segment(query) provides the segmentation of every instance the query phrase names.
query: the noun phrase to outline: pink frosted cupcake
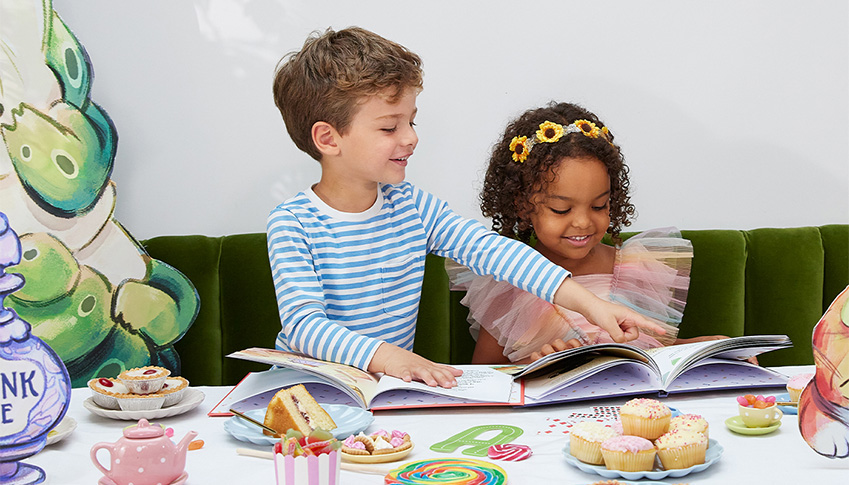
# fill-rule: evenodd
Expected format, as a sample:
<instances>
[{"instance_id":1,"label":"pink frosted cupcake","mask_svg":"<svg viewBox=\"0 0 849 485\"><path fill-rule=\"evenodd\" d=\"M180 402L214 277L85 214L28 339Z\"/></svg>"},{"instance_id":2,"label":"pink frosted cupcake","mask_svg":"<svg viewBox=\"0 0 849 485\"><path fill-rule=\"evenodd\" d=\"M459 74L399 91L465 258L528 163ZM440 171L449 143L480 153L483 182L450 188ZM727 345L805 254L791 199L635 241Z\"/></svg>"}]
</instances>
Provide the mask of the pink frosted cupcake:
<instances>
[{"instance_id":1,"label":"pink frosted cupcake","mask_svg":"<svg viewBox=\"0 0 849 485\"><path fill-rule=\"evenodd\" d=\"M702 416L695 414L683 414L671 418L669 426L669 432L677 430L682 430L695 431L704 434L706 438L709 438L709 426L707 421Z\"/></svg>"},{"instance_id":2,"label":"pink frosted cupcake","mask_svg":"<svg viewBox=\"0 0 849 485\"><path fill-rule=\"evenodd\" d=\"M574 426L570 432L570 453L579 460L588 464L599 465L603 464L604 460L601 453L601 443L610 438L621 435L621 433L598 422L590 421L583 421Z\"/></svg>"},{"instance_id":3,"label":"pink frosted cupcake","mask_svg":"<svg viewBox=\"0 0 849 485\"><path fill-rule=\"evenodd\" d=\"M790 396L790 402L798 402L802 392L814 375L813 373L804 373L796 375L789 379L786 385L787 390Z\"/></svg>"},{"instance_id":4,"label":"pink frosted cupcake","mask_svg":"<svg viewBox=\"0 0 849 485\"><path fill-rule=\"evenodd\" d=\"M615 470L628 472L645 471L649 471L653 469L656 454L656 450L653 444L647 439L636 436L626 436L611 437L601 444L601 451L604 461L605 467L610 470Z\"/></svg>"},{"instance_id":5,"label":"pink frosted cupcake","mask_svg":"<svg viewBox=\"0 0 849 485\"><path fill-rule=\"evenodd\" d=\"M638 436L652 441L667 432L671 418L671 411L667 406L656 400L651 399L637 398L626 402L620 409L620 419L622 423L624 434L629 435Z\"/></svg>"},{"instance_id":6,"label":"pink frosted cupcake","mask_svg":"<svg viewBox=\"0 0 849 485\"><path fill-rule=\"evenodd\" d=\"M705 462L706 451L708 446L708 438L703 434L699 432L691 430L676 430L663 435L656 440L657 454L665 470L688 468L697 464L701 464Z\"/></svg>"}]
</instances>

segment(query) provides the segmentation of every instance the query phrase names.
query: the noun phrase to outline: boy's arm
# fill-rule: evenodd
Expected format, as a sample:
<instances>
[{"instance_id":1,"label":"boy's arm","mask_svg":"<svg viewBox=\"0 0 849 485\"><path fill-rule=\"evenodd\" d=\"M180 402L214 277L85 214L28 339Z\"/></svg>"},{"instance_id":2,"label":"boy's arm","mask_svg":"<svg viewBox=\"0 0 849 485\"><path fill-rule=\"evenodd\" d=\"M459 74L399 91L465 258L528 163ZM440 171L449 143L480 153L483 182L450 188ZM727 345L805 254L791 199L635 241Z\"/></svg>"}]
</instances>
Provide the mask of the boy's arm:
<instances>
[{"instance_id":1,"label":"boy's arm","mask_svg":"<svg viewBox=\"0 0 849 485\"><path fill-rule=\"evenodd\" d=\"M415 199L423 219L428 237L428 247L432 252L455 260L467 266L478 275L491 274L496 280L506 281L547 301L578 312L585 316L587 320L608 332L615 342L625 342L639 337L638 328L652 329L659 334L664 334L665 330L639 314L623 306L602 300L571 279L569 271L551 262L529 246L521 242L501 236L484 228L479 222L465 219L450 210L446 203L423 191L415 188Z\"/></svg>"},{"instance_id":2,"label":"boy's arm","mask_svg":"<svg viewBox=\"0 0 849 485\"><path fill-rule=\"evenodd\" d=\"M329 318L325 310L325 300L307 242L307 235L294 215L285 211L277 211L270 216L267 232L269 257L282 326L277 338L276 347L285 350L292 350L323 360L351 365L370 372L387 374L408 381L413 379L420 380L431 386L454 387L457 383L455 377L461 375L463 371L445 365L434 363L414 353L378 339L365 336L351 330Z\"/></svg>"},{"instance_id":3,"label":"boy's arm","mask_svg":"<svg viewBox=\"0 0 849 485\"><path fill-rule=\"evenodd\" d=\"M640 314L624 306L606 301L599 298L571 278L566 278L555 293L553 303L578 312L585 316L589 322L594 324L606 331L615 342L625 342L639 338L639 328L652 330L662 335L666 330Z\"/></svg>"},{"instance_id":4,"label":"boy's arm","mask_svg":"<svg viewBox=\"0 0 849 485\"><path fill-rule=\"evenodd\" d=\"M277 348L299 352L318 359L351 365L366 370L381 341L357 333L331 320L326 314L324 296L307 242L307 236L296 217L287 211L277 210L270 216L267 231L269 258L282 328L278 335L276 344Z\"/></svg>"}]
</instances>

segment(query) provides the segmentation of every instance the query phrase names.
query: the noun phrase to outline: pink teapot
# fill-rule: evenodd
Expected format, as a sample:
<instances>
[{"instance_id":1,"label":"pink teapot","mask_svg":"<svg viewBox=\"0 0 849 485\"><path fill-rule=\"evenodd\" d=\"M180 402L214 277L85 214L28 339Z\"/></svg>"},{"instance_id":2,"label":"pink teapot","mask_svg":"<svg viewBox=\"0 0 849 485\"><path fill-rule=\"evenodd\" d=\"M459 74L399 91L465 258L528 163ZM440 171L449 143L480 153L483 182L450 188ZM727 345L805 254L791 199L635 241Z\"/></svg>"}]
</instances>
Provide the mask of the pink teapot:
<instances>
[{"instance_id":1,"label":"pink teapot","mask_svg":"<svg viewBox=\"0 0 849 485\"><path fill-rule=\"evenodd\" d=\"M114 443L101 442L94 445L91 449L90 455L93 463L105 476L98 483L102 485L165 485L185 483L187 475L184 470L188 445L198 434L194 431L189 431L177 445L165 435L164 429L158 425L152 425L145 419L140 419L137 425L124 429L122 438ZM107 449L111 457L111 466L108 470L101 464L96 455L99 449Z\"/></svg>"}]
</instances>

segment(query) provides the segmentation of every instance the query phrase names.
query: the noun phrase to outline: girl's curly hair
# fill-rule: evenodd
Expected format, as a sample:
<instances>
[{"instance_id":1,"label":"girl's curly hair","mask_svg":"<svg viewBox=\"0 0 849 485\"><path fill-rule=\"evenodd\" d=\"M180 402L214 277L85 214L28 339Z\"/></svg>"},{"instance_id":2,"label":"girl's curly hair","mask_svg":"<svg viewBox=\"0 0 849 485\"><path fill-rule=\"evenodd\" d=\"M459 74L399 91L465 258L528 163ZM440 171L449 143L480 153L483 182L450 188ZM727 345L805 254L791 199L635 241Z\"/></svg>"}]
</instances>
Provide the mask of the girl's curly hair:
<instances>
[{"instance_id":1,"label":"girl's curly hair","mask_svg":"<svg viewBox=\"0 0 849 485\"><path fill-rule=\"evenodd\" d=\"M549 121L566 126L578 120L589 120L601 129L604 125L594 114L575 104L551 102L548 106L527 111L508 125L501 140L494 145L480 197L482 214L493 219L492 229L500 234L529 243L533 233L530 217L534 210L533 201L535 196L545 190L546 186L556 178L556 169L565 157L595 157L605 165L611 181L610 210L610 225L607 230L616 243L620 242L619 235L623 226L629 226L636 209L630 202L628 171L619 147L613 144L613 134L609 134L610 144L603 138L591 138L578 133L566 134L555 143L536 143L524 163L513 161L510 145L512 139L517 136L533 136L542 122Z\"/></svg>"}]
</instances>

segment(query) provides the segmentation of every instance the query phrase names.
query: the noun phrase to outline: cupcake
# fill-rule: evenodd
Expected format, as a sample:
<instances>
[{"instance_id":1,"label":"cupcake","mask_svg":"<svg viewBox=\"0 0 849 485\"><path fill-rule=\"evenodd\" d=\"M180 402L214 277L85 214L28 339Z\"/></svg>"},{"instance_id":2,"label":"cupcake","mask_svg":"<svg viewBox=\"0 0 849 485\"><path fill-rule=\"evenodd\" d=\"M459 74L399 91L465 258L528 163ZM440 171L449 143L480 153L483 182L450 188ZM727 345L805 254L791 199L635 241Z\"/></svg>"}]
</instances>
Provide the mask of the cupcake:
<instances>
[{"instance_id":1,"label":"cupcake","mask_svg":"<svg viewBox=\"0 0 849 485\"><path fill-rule=\"evenodd\" d=\"M88 386L92 392L92 400L99 406L105 409L119 409L117 397L124 394L130 393L125 385L116 379L104 378L96 378L88 380Z\"/></svg>"},{"instance_id":2,"label":"cupcake","mask_svg":"<svg viewBox=\"0 0 849 485\"><path fill-rule=\"evenodd\" d=\"M699 432L691 430L679 429L681 430L672 431L663 435L656 440L657 454L665 470L688 468L695 465L704 463L706 452L708 445L708 438L703 434Z\"/></svg>"},{"instance_id":3,"label":"cupcake","mask_svg":"<svg viewBox=\"0 0 849 485\"><path fill-rule=\"evenodd\" d=\"M798 402L802 392L814 375L813 373L804 373L796 375L789 379L786 385L787 390L790 396L790 402Z\"/></svg>"},{"instance_id":4,"label":"cupcake","mask_svg":"<svg viewBox=\"0 0 849 485\"><path fill-rule=\"evenodd\" d=\"M158 393L165 396L163 407L171 406L181 401L185 390L188 386L188 381L184 378L179 376L167 377L164 383Z\"/></svg>"},{"instance_id":5,"label":"cupcake","mask_svg":"<svg viewBox=\"0 0 849 485\"><path fill-rule=\"evenodd\" d=\"M702 416L695 414L683 414L671 418L669 426L669 431L682 430L686 430L699 432L705 435L706 438L709 438L709 426L707 421Z\"/></svg>"},{"instance_id":6,"label":"cupcake","mask_svg":"<svg viewBox=\"0 0 849 485\"><path fill-rule=\"evenodd\" d=\"M146 366L122 371L117 378L134 394L149 394L158 392L162 387L166 379L171 374L169 370L161 367L153 366Z\"/></svg>"},{"instance_id":7,"label":"cupcake","mask_svg":"<svg viewBox=\"0 0 849 485\"><path fill-rule=\"evenodd\" d=\"M638 398L626 402L620 409L620 419L622 423L624 434L629 435L638 436L652 441L668 431L669 424L671 417L671 411L667 406L656 400L650 399Z\"/></svg>"},{"instance_id":8,"label":"cupcake","mask_svg":"<svg viewBox=\"0 0 849 485\"><path fill-rule=\"evenodd\" d=\"M601 443L608 439L622 434L610 427L605 426L599 422L589 421L584 421L575 425L570 432L570 453L579 460L588 464L599 465L603 464L604 462L601 452Z\"/></svg>"},{"instance_id":9,"label":"cupcake","mask_svg":"<svg viewBox=\"0 0 849 485\"><path fill-rule=\"evenodd\" d=\"M603 457L606 469L628 472L645 471L649 471L653 469L656 454L656 450L653 444L647 439L636 436L629 436L625 435L606 439L601 445L601 453Z\"/></svg>"}]
</instances>

